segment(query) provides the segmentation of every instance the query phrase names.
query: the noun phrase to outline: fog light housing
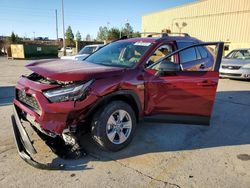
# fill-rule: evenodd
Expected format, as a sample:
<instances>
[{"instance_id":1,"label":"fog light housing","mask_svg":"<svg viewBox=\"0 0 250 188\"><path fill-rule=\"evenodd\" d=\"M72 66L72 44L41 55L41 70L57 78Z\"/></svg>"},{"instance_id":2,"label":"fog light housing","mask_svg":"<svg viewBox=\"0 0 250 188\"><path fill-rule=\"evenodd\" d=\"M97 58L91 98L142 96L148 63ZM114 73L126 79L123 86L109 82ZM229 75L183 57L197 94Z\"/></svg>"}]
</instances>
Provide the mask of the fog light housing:
<instances>
[{"instance_id":1,"label":"fog light housing","mask_svg":"<svg viewBox=\"0 0 250 188\"><path fill-rule=\"evenodd\" d=\"M250 78L250 74L244 74L244 78Z\"/></svg>"}]
</instances>

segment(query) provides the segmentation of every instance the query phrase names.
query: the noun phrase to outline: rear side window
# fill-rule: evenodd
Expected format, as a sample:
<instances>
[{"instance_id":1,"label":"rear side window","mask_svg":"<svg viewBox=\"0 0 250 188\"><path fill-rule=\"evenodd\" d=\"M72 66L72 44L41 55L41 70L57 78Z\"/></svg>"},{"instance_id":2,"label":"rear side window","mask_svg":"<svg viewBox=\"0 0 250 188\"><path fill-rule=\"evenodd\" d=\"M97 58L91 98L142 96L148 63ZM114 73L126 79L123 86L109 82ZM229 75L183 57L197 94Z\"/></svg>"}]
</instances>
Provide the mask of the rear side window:
<instances>
[{"instance_id":1,"label":"rear side window","mask_svg":"<svg viewBox=\"0 0 250 188\"><path fill-rule=\"evenodd\" d=\"M200 46L198 48L200 55L202 59L205 58L207 58L208 54L204 47Z\"/></svg>"},{"instance_id":2,"label":"rear side window","mask_svg":"<svg viewBox=\"0 0 250 188\"><path fill-rule=\"evenodd\" d=\"M179 53L180 61L180 63L183 63L181 64L186 63L192 61L197 60L197 58L196 49L194 48L190 48L188 49L183 51ZM178 48L180 49L185 47L193 45L195 43L189 42L179 42L178 44Z\"/></svg>"}]
</instances>

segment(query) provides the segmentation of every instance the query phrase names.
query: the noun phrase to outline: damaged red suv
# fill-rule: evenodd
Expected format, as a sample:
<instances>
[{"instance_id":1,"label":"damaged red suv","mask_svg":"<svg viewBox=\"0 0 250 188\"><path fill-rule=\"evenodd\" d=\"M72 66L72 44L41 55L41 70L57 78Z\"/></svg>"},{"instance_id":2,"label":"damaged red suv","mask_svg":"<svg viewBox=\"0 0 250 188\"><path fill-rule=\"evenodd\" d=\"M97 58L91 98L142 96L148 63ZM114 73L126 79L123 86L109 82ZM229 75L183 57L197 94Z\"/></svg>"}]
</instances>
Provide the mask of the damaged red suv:
<instances>
[{"instance_id":1,"label":"damaged red suv","mask_svg":"<svg viewBox=\"0 0 250 188\"><path fill-rule=\"evenodd\" d=\"M123 39L110 43L88 57L84 61L62 60L43 60L32 62L25 67L34 72L27 76L21 76L16 86L16 96L14 100L14 113L12 117L12 122L19 154L30 164L35 163L30 155L36 152L23 125L23 121L28 121L36 132L51 139L61 138L66 144L76 144L80 133L89 130L97 144L106 150L118 151L130 143L134 135L137 123L140 119L144 119L153 121L187 123L209 124L210 117L216 92L219 76L219 69L222 55L223 43L219 42L204 43L187 35L181 36L170 36L164 33L161 37L155 37Z\"/></svg>"}]
</instances>

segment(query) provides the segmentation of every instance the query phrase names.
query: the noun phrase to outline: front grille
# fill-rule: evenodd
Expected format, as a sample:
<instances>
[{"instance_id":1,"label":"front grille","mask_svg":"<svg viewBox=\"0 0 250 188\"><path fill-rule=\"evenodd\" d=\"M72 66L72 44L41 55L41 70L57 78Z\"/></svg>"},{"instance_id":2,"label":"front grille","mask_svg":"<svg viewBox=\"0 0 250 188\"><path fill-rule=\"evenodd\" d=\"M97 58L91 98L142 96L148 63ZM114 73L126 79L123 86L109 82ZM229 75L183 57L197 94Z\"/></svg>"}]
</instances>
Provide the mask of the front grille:
<instances>
[{"instance_id":1,"label":"front grille","mask_svg":"<svg viewBox=\"0 0 250 188\"><path fill-rule=\"evenodd\" d=\"M223 70L224 69L234 70L238 70L242 67L240 66L233 66L227 65L229 66L222 65Z\"/></svg>"},{"instance_id":2,"label":"front grille","mask_svg":"<svg viewBox=\"0 0 250 188\"><path fill-rule=\"evenodd\" d=\"M220 73L220 75L230 76L241 77L241 74L227 73Z\"/></svg>"},{"instance_id":3,"label":"front grille","mask_svg":"<svg viewBox=\"0 0 250 188\"><path fill-rule=\"evenodd\" d=\"M26 91L17 90L17 100L18 100L27 106L32 109L36 112L38 112L36 113L40 112L40 108L35 98L32 96L26 93L24 92Z\"/></svg>"}]
</instances>

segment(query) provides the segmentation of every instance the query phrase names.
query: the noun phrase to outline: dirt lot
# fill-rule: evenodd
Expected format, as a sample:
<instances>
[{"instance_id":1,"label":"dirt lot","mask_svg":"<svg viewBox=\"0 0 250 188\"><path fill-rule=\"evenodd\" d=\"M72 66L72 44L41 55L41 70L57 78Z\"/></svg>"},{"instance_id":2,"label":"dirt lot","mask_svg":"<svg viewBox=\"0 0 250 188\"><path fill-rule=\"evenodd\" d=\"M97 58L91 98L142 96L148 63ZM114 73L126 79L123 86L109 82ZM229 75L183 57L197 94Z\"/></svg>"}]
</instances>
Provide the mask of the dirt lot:
<instances>
[{"instance_id":1,"label":"dirt lot","mask_svg":"<svg viewBox=\"0 0 250 188\"><path fill-rule=\"evenodd\" d=\"M98 149L91 140L88 134L81 141L90 155L80 160L64 161L60 159L54 159L55 163L64 162L69 168L65 171L44 171L33 168L20 159L16 150L11 130L10 117L12 110L10 105L13 95L13 86L20 75L28 72L24 67L26 61L8 60L0 58L0 147L0 187L111 187L210 187L250 187L250 82L230 80L226 79L220 80L219 86L210 127L186 125L141 123L137 130L135 138L128 148L116 153L104 152Z\"/></svg>"}]
</instances>

